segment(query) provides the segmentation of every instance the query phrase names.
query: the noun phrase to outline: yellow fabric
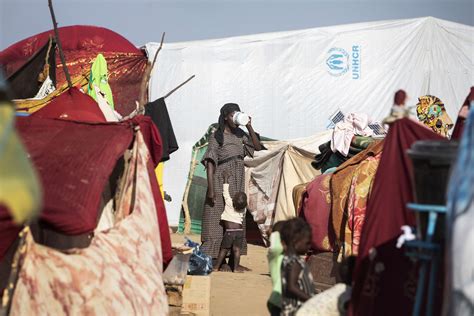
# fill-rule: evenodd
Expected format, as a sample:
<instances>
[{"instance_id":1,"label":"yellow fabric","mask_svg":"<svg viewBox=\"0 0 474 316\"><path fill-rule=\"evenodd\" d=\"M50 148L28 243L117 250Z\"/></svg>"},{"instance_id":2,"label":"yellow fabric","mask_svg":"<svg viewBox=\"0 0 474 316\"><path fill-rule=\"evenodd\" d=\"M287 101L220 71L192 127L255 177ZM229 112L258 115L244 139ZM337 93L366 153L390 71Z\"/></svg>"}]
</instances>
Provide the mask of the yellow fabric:
<instances>
[{"instance_id":1,"label":"yellow fabric","mask_svg":"<svg viewBox=\"0 0 474 316\"><path fill-rule=\"evenodd\" d=\"M16 133L14 123L14 107L10 104L0 103L0 203L8 208L16 224L20 224L36 216L41 206L41 195L40 186L33 168L28 158L25 150Z\"/></svg>"},{"instance_id":2,"label":"yellow fabric","mask_svg":"<svg viewBox=\"0 0 474 316\"><path fill-rule=\"evenodd\" d=\"M163 181L164 163L162 162L160 163L159 163L155 170L155 172L158 182L160 190L162 197L163 198L164 198Z\"/></svg>"},{"instance_id":3,"label":"yellow fabric","mask_svg":"<svg viewBox=\"0 0 474 316\"><path fill-rule=\"evenodd\" d=\"M46 97L42 99L25 99L13 100L14 104L15 102L17 112L29 113L33 113L41 109L51 102L55 98L63 93L69 89L68 84L66 83L60 87ZM75 77L71 80L74 87L79 87L83 89L88 86L88 78L90 73L88 72L81 75Z\"/></svg>"}]
</instances>

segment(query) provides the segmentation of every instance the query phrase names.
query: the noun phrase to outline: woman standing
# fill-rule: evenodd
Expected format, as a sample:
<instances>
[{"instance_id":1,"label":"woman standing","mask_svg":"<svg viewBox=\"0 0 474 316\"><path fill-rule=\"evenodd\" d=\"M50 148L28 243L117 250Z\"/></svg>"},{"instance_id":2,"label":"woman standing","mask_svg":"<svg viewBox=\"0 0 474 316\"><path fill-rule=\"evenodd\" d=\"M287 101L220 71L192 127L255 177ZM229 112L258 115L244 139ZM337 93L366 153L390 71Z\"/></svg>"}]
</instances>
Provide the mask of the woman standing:
<instances>
[{"instance_id":1,"label":"woman standing","mask_svg":"<svg viewBox=\"0 0 474 316\"><path fill-rule=\"evenodd\" d=\"M223 235L223 228L220 223L221 219L221 215L224 209L223 188L223 173L229 173L229 190L232 197L237 192L245 191L244 156L253 156L254 150L258 151L262 149L260 142L257 135L253 129L250 119L247 125L248 135L234 123L233 118L235 112L240 112L239 106L234 103L227 103L221 108L220 112L218 129L210 136L208 148L202 161L207 170L207 175L208 187L205 208L203 215L201 240L202 242L202 250L214 259L218 257ZM242 252L245 256L247 249L246 239L244 238ZM244 236L245 238L245 219L244 221Z\"/></svg>"}]
</instances>

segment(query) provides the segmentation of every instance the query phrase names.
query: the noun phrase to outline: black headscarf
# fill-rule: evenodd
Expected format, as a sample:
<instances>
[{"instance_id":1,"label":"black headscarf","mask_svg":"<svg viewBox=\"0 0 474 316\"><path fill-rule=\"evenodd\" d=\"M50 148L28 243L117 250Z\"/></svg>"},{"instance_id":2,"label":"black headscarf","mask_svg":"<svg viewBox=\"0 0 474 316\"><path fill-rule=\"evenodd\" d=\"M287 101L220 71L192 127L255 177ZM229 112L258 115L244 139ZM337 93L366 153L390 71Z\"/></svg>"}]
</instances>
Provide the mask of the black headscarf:
<instances>
[{"instance_id":1,"label":"black headscarf","mask_svg":"<svg viewBox=\"0 0 474 316\"><path fill-rule=\"evenodd\" d=\"M215 137L219 145L222 146L224 142L225 119L226 116L233 112L239 111L240 112L241 111L239 105L234 103L227 103L221 108L219 117L218 124L219 125L217 130L215 133ZM238 128L233 132L238 136L242 137L245 133L239 128Z\"/></svg>"}]
</instances>

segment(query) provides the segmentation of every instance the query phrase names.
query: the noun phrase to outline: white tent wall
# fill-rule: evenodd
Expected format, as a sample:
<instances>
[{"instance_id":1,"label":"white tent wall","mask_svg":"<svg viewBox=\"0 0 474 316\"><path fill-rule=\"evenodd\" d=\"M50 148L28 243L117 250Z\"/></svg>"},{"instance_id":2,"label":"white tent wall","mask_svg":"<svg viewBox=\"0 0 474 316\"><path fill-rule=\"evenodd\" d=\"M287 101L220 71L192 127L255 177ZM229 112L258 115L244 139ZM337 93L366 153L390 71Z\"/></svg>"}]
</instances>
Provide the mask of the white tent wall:
<instances>
[{"instance_id":1,"label":"white tent wall","mask_svg":"<svg viewBox=\"0 0 474 316\"><path fill-rule=\"evenodd\" d=\"M191 148L211 123L217 121L220 107L227 102L237 102L244 111L252 115L254 127L260 134L277 139L288 139L312 135L325 129L328 117L339 108L345 113L364 112L376 119L381 119L387 115L392 105L393 95L397 89L404 89L409 95L409 105L415 105L419 96L427 94L436 95L445 103L448 113L454 120L470 86L474 85L474 27L428 17L424 18L365 23L204 41L164 44L151 78L149 91L151 100L161 97L189 76L195 74L196 78L166 100L180 148L165 165L164 188L173 198L173 202L167 205L170 225L177 224L191 156ZM160 43L149 43L145 46L152 60Z\"/></svg>"}]
</instances>

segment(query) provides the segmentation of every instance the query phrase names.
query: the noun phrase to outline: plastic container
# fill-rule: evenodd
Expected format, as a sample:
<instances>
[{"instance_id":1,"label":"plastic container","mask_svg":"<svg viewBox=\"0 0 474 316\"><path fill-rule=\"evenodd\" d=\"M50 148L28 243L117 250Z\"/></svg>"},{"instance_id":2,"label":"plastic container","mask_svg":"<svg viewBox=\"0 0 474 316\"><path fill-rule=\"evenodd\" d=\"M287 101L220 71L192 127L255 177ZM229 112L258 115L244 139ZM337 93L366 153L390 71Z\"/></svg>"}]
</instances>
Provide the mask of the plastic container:
<instances>
[{"instance_id":1,"label":"plastic container","mask_svg":"<svg viewBox=\"0 0 474 316\"><path fill-rule=\"evenodd\" d=\"M441 205L446 205L446 194L450 173L450 168L457 155L458 149L458 143L453 141L445 140L426 140L415 142L407 152L413 163L414 171L414 179L415 199L416 203L422 204ZM428 212L417 212L416 215L419 237L424 238L428 217ZM440 241L444 239L444 224L445 216L441 214L438 218L435 233L435 241Z\"/></svg>"},{"instance_id":2,"label":"plastic container","mask_svg":"<svg viewBox=\"0 0 474 316\"><path fill-rule=\"evenodd\" d=\"M181 253L177 253L173 258L167 268L163 275L163 280L165 284L176 285L184 285L186 278L187 273L189 266L189 261L192 253L185 254Z\"/></svg>"},{"instance_id":3,"label":"plastic container","mask_svg":"<svg viewBox=\"0 0 474 316\"><path fill-rule=\"evenodd\" d=\"M233 116L233 122L237 125L244 126L248 124L250 119L248 115L242 112L236 112Z\"/></svg>"}]
</instances>

